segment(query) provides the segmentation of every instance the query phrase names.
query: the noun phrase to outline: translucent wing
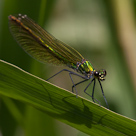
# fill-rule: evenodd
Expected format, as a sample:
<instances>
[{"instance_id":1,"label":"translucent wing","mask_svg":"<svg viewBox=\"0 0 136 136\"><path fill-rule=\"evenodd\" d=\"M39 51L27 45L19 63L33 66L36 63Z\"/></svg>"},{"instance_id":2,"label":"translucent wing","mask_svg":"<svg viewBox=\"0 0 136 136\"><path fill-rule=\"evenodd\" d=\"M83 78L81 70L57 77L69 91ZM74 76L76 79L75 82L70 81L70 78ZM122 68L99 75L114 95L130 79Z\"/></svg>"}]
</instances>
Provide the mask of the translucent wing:
<instances>
[{"instance_id":1,"label":"translucent wing","mask_svg":"<svg viewBox=\"0 0 136 136\"><path fill-rule=\"evenodd\" d=\"M21 47L30 55L36 59L44 63L50 63L59 65L66 64L76 64L77 62L81 62L83 58L82 55L73 48L62 42L58 40L42 28L32 20L25 15L21 15L20 13L17 17L10 15L9 18L9 25L11 32Z\"/></svg>"}]
</instances>

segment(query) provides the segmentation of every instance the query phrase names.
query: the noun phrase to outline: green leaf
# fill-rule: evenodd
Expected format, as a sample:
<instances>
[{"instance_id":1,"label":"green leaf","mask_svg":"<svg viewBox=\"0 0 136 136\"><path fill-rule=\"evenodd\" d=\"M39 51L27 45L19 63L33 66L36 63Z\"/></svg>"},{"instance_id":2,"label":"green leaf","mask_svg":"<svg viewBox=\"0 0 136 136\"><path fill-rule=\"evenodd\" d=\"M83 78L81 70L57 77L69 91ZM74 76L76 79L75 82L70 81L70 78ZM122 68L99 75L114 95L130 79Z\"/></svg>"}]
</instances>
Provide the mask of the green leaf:
<instances>
[{"instance_id":1,"label":"green leaf","mask_svg":"<svg viewBox=\"0 0 136 136\"><path fill-rule=\"evenodd\" d=\"M86 100L86 99L79 96L76 99L76 95L64 89L58 87L46 81L28 73L14 65L13 65L2 60L0 60L0 94L21 101L25 102L27 104L31 105L47 114L52 117L77 129L83 132L92 136L101 135L108 135L112 136L113 135L117 135L121 136L126 135L132 136L136 135L136 121L120 115L109 110L90 101Z\"/></svg>"}]
</instances>

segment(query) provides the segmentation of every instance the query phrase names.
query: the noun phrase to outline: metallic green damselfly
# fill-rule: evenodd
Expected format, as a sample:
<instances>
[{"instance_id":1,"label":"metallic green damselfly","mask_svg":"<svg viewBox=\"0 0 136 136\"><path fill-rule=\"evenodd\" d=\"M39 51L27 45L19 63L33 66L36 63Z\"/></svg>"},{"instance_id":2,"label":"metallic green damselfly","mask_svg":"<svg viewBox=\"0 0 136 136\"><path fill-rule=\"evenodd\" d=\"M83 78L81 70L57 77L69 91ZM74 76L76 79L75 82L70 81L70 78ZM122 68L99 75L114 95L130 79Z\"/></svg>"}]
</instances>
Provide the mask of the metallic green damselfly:
<instances>
[{"instance_id":1,"label":"metallic green damselfly","mask_svg":"<svg viewBox=\"0 0 136 136\"><path fill-rule=\"evenodd\" d=\"M101 103L96 99L94 97L94 92L96 79L97 79L100 85L101 91L107 106L108 108L108 104L106 99L104 93L101 83L101 81L104 81L105 79L106 74L106 70L102 69L103 70L95 70L91 63L85 59L84 58L80 53L73 48L57 39L42 28L31 19L26 16L28 15L24 15L18 14L17 16L13 16L11 15L7 18L9 18L9 27L11 32L20 46L31 56L43 63L50 63L58 65L62 65L64 64L73 69L75 71L71 71L67 69L64 69L54 75L48 79L47 80L51 79L52 78L60 73L64 71L68 72L70 77L73 84L72 88L72 92L76 91L76 95L77 95L77 91L76 86L86 81L90 80L89 84L88 84L84 90L85 93L91 97L92 97L93 102L98 101L96 102ZM72 74L82 78L83 80L75 84L72 78ZM87 93L86 91L89 86L93 81L93 87L92 94Z\"/></svg>"}]
</instances>

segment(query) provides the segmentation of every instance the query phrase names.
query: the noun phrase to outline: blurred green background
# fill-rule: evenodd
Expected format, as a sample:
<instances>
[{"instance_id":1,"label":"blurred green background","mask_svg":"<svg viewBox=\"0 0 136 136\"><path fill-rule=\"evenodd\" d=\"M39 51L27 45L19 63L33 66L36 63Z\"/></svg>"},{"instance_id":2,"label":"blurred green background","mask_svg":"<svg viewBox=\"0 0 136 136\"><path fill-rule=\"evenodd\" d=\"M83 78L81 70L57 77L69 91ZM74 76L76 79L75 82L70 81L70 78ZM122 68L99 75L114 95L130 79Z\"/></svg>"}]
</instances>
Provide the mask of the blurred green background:
<instances>
[{"instance_id":1,"label":"blurred green background","mask_svg":"<svg viewBox=\"0 0 136 136\"><path fill-rule=\"evenodd\" d=\"M26 14L58 39L68 44L77 50L87 59L91 62L96 69L100 69L103 68L107 70L106 80L102 83L105 95L107 99L110 109L111 110L136 120L136 71L135 73L136 65L136 0L125 0L121 1L117 0L109 0L111 1L103 0L11 0L0 0L0 59L2 59L16 65L25 70L44 79L46 79L60 70L64 68L38 62L25 53L16 43L9 31L8 24L8 16L20 13L22 14ZM37 109L18 101L0 96L0 136L52 136L87 136L87 135L71 127L51 118ZM61 87L71 91L72 84L70 79L68 73L63 73L51 79L51 82ZM97 84L95 91L95 97L100 101L102 105L106 106L103 99L99 85ZM91 100L91 98L87 97L83 92L83 90L88 83L85 83L78 86L79 94L80 95ZM23 121L18 120L18 116L23 116ZM75 77L73 81L80 81L80 79ZM89 90L91 93L91 86Z\"/></svg>"}]
</instances>

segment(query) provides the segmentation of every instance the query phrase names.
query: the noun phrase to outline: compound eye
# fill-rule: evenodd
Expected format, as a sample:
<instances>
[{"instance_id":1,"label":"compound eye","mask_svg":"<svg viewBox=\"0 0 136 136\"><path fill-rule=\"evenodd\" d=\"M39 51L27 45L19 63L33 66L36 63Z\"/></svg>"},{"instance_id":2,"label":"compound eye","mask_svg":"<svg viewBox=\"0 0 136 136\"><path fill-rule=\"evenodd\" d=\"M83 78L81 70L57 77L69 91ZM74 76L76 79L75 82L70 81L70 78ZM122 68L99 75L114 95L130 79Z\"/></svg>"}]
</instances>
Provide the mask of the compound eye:
<instances>
[{"instance_id":1,"label":"compound eye","mask_svg":"<svg viewBox=\"0 0 136 136\"><path fill-rule=\"evenodd\" d=\"M95 77L99 78L99 72L97 71L95 71L94 74Z\"/></svg>"},{"instance_id":2,"label":"compound eye","mask_svg":"<svg viewBox=\"0 0 136 136\"><path fill-rule=\"evenodd\" d=\"M101 75L106 76L107 73L106 70L102 69L103 70L100 70Z\"/></svg>"},{"instance_id":3,"label":"compound eye","mask_svg":"<svg viewBox=\"0 0 136 136\"><path fill-rule=\"evenodd\" d=\"M99 73L97 70L95 73L96 76L100 74Z\"/></svg>"},{"instance_id":4,"label":"compound eye","mask_svg":"<svg viewBox=\"0 0 136 136\"><path fill-rule=\"evenodd\" d=\"M99 71L99 78L101 81L105 80L105 77L107 73L106 74L106 70L103 69Z\"/></svg>"}]
</instances>

